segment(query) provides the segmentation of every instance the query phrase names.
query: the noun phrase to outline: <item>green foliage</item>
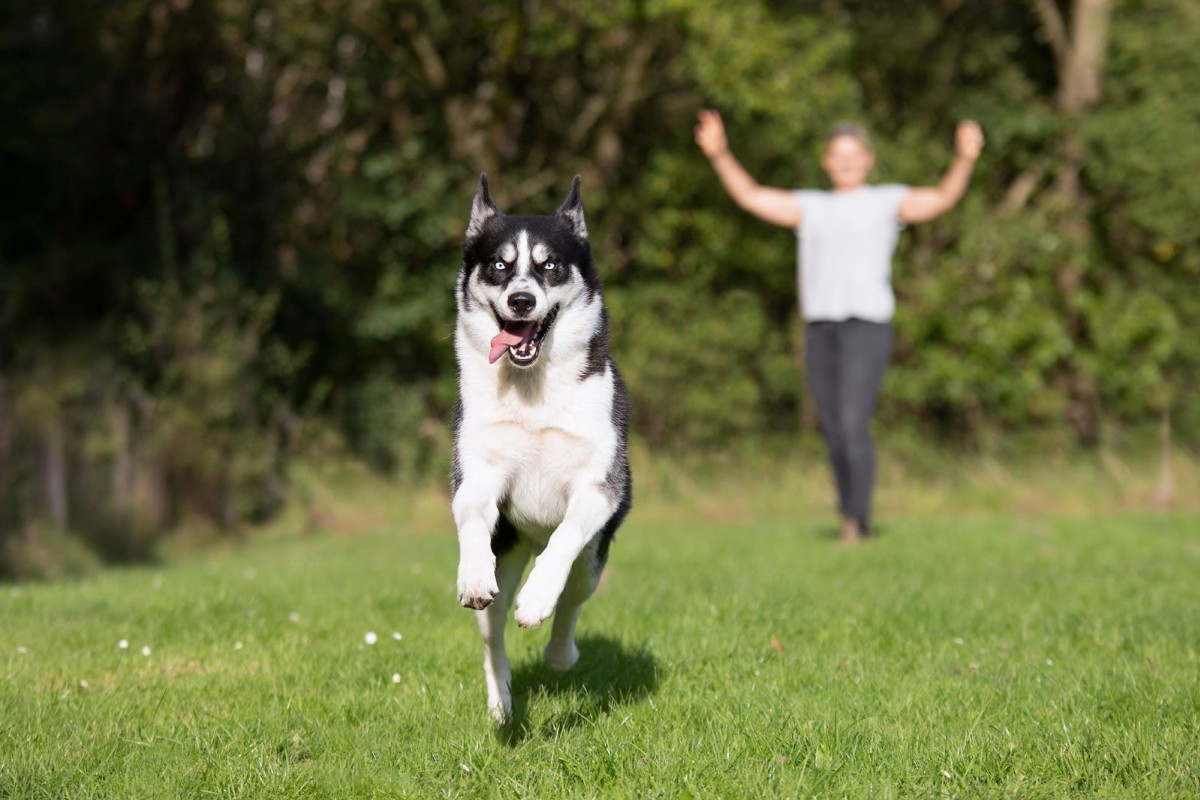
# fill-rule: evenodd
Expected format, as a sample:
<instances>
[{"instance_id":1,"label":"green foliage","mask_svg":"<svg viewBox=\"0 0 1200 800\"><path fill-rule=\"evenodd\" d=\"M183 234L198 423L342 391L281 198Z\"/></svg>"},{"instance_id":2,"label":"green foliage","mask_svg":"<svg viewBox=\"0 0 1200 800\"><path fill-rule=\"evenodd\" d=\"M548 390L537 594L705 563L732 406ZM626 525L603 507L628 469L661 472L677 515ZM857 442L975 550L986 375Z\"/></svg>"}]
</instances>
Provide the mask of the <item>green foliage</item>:
<instances>
[{"instance_id":1,"label":"green foliage","mask_svg":"<svg viewBox=\"0 0 1200 800\"><path fill-rule=\"evenodd\" d=\"M387 375L377 374L356 385L346 405L344 427L350 447L374 468L388 474L398 474L408 481L418 480L448 465L448 442L444 428L429 420L428 409L436 403L428 385L399 382Z\"/></svg>"},{"instance_id":2,"label":"green foliage","mask_svg":"<svg viewBox=\"0 0 1200 800\"><path fill-rule=\"evenodd\" d=\"M292 381L298 360L265 332L275 311L271 298L260 299L203 284L189 293L178 282L145 282L136 290L137 302L122 331L102 333L95 341L49 352L38 349L20 352L16 371L27 380L15 383L0 407L0 469L7 471L6 495L12 506L0 520L0 573L22 578L76 571L100 558L143 559L150 557L164 534L195 518L229 533L245 523L264 520L276 512L285 498L286 429L291 419L279 388Z\"/></svg>"},{"instance_id":3,"label":"green foliage","mask_svg":"<svg viewBox=\"0 0 1200 800\"><path fill-rule=\"evenodd\" d=\"M680 442L710 446L763 428L761 371L766 357L764 345L772 341L759 301L744 290L731 291L719 299L719 311L697 313L696 298L702 294L702 287L662 283L645 283L630 291L613 291L613 306L622 309L614 324L622 343L618 354L622 368L638 378L630 384L636 427L655 445Z\"/></svg>"},{"instance_id":4,"label":"green foliage","mask_svg":"<svg viewBox=\"0 0 1200 800\"><path fill-rule=\"evenodd\" d=\"M1182 388L1200 380L1200 343L1190 332L1200 318L1200 296L1182 287L1200 280L1200 184L1180 177L1200 171L1200 140L1194 135L1200 122L1200 98L1185 88L1200 66L1200 55L1188 42L1200 29L1200 10L1185 0L1151 0L1119 5L1114 23L1122 34L1114 38L1106 81L1106 104L1088 121L1087 138L1093 155L1087 173L1106 212L1100 223L1106 254L1106 277L1112 287L1108 305L1120 308L1100 343L1105 370L1104 386L1112 395L1113 405L1132 414L1173 405L1184 420L1200 417L1200 400ZM1184 426L1191 438L1198 432L1193 422Z\"/></svg>"},{"instance_id":5,"label":"green foliage","mask_svg":"<svg viewBox=\"0 0 1200 800\"><path fill-rule=\"evenodd\" d=\"M25 527L21 534L6 537L0 545L0 561L3 565L2 576L15 580L76 578L94 571L100 564L95 553L84 539L73 533L35 522Z\"/></svg>"},{"instance_id":6,"label":"green foliage","mask_svg":"<svg viewBox=\"0 0 1200 800\"><path fill-rule=\"evenodd\" d=\"M241 521L268 517L279 498L281 415L286 412L278 386L288 383L299 364L280 344L268 337L266 330L275 313L275 299L242 295L206 285L187 293L177 283L141 286L139 316L125 331L126 356L134 375L149 376L143 387L153 399L146 411L154 455L164 463L169 482L177 484L174 517L195 509L228 529Z\"/></svg>"},{"instance_id":7,"label":"green foliage","mask_svg":"<svg viewBox=\"0 0 1200 800\"><path fill-rule=\"evenodd\" d=\"M1184 441L1200 442L1200 398L1183 390L1200 379L1200 340L1189 334L1200 314L1200 191L1192 177L1200 168L1200 102L1189 81L1199 72L1200 13L1190 0L1138 0L1114 5L1100 104L1075 118L1058 106L1059 65L1032 3L751 2L726 5L687 0L519 4L377 0L262 5L243 0L83 3L55 6L21 0L0 25L0 168L10 189L0 201L0 379L19 402L0 405L1 434L44 388L51 421L74 437L67 384L114 421L130 416L139 452L162 455L204 485L272 486L282 480L300 419L340 430L355 453L379 468L412 474L445 463L445 426L454 397L452 288L471 190L480 171L489 171L500 206L524 214L552 209L573 173L583 173L589 228L612 308L616 346L635 400L636 430L657 446L716 447L736 438L791 433L808 414L798 354L794 236L747 217L725 195L691 140L698 107L721 109L737 156L764 185L824 186L818 162L824 131L842 118L862 121L876 136L879 181L934 184L951 158L954 121L977 117L989 138L966 201L945 218L904 232L896 264L898 350L880 411L888 423L962 440L1074 423L1083 408L1117 430L1171 418ZM39 515L31 448L0 449L0 480L23 511L0 518L0 535ZM206 515L231 522L269 514L282 490L204 489ZM101 464L106 449L73 441L68 449ZM195 504L171 488L165 506Z\"/></svg>"},{"instance_id":8,"label":"green foliage","mask_svg":"<svg viewBox=\"0 0 1200 800\"><path fill-rule=\"evenodd\" d=\"M932 263L901 267L896 281L901 310L897 317L899 367L889 375L889 389L900 402L900 414L921 414L922 406L945 417L944 422L952 426L972 426L990 418L1007 425L1053 422L1065 411L1061 388L1046 380L1071 353L1072 344L1064 323L1051 304L1055 296L1054 273L1062 244L1053 230L1005 220L964 230L957 255L939 258ZM968 203L964 214L978 213L978 204Z\"/></svg>"}]
</instances>

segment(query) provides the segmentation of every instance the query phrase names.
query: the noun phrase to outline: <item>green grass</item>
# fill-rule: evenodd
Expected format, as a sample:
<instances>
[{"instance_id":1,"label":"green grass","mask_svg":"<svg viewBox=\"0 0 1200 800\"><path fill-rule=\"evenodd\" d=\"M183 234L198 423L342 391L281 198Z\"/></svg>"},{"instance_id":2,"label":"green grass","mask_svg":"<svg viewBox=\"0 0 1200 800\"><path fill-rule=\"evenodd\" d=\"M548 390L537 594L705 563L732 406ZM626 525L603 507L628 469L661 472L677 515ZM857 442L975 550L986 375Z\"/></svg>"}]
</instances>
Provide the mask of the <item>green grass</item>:
<instances>
[{"instance_id":1,"label":"green grass","mask_svg":"<svg viewBox=\"0 0 1200 800\"><path fill-rule=\"evenodd\" d=\"M442 498L424 494L405 499L362 488L318 536L275 534L236 548L147 568L113 571L73 582L0 587L0 798L768 797L1200 797L1200 517L1195 512L1027 513L976 503L970 513L949 513L955 491L906 504L896 480L880 501L890 511L881 540L854 551L836 548L823 498L794 493L788 475L757 495L752 474L724 494L686 491L649 475L642 499L614 546L608 578L580 621L582 662L568 674L554 675L538 662L546 631L509 630L515 696L514 723L497 729L486 714L478 631L454 597L456 545Z\"/></svg>"}]
</instances>

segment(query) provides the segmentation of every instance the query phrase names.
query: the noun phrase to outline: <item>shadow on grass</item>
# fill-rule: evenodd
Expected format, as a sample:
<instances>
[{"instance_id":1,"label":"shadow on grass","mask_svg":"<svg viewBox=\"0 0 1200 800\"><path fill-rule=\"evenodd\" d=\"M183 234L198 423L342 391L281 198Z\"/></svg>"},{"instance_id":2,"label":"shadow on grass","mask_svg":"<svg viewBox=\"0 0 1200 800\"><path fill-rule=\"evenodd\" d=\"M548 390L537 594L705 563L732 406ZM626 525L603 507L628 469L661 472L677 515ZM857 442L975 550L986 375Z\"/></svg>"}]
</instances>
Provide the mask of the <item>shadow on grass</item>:
<instances>
[{"instance_id":1,"label":"shadow on grass","mask_svg":"<svg viewBox=\"0 0 1200 800\"><path fill-rule=\"evenodd\" d=\"M811 527L809 534L811 538L825 540L832 542L836 542L840 535L840 528L833 525L822 525Z\"/></svg>"},{"instance_id":2,"label":"shadow on grass","mask_svg":"<svg viewBox=\"0 0 1200 800\"><path fill-rule=\"evenodd\" d=\"M581 655L579 662L567 672L553 672L540 658L515 666L512 680L513 708L509 721L496 729L497 738L506 745L516 745L535 733L552 736L589 723L623 705L640 701L658 690L659 682L659 666L654 657L644 649L627 647L612 639L600 636L583 636L577 642ZM529 721L528 704L538 696L567 696L570 707L542 723L535 732Z\"/></svg>"},{"instance_id":3,"label":"shadow on grass","mask_svg":"<svg viewBox=\"0 0 1200 800\"><path fill-rule=\"evenodd\" d=\"M841 534L841 530L839 526L833 525L818 525L809 529L809 536L814 539L825 540L835 544L839 542ZM872 524L863 541L868 543L879 538L886 533L888 529L877 524Z\"/></svg>"}]
</instances>

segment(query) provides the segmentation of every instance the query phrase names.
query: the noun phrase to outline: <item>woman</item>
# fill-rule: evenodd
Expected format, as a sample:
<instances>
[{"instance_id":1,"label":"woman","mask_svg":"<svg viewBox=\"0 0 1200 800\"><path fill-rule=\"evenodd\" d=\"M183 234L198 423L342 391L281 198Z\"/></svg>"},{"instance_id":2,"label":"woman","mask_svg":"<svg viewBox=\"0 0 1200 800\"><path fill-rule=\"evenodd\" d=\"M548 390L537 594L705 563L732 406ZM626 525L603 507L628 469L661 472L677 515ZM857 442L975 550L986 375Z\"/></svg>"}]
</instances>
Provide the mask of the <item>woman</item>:
<instances>
[{"instance_id":1,"label":"woman","mask_svg":"<svg viewBox=\"0 0 1200 800\"><path fill-rule=\"evenodd\" d=\"M976 122L962 121L956 129L956 157L937 186L916 188L900 185L871 185L866 182L874 163L874 152L865 131L855 125L840 125L828 136L821 164L832 185L832 191L787 190L762 186L742 167L730 151L722 119L715 110L701 110L694 137L726 190L740 207L768 223L795 230L799 238L799 275L801 310L806 326L806 370L837 486L843 543L852 545L870 534L870 512L875 466L874 446L869 424L883 375L891 357L894 296L890 283L891 262L901 226L931 220L952 209L964 194L985 140Z\"/></svg>"}]
</instances>

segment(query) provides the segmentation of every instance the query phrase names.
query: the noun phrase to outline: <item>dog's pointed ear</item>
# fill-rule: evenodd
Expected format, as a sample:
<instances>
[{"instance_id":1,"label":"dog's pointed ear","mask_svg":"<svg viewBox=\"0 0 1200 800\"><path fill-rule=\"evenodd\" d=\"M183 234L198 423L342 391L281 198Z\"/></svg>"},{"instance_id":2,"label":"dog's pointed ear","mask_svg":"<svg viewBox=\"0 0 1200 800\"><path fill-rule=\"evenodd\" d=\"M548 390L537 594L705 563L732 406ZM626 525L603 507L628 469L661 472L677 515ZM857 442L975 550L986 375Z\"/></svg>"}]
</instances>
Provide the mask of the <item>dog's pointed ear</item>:
<instances>
[{"instance_id":1,"label":"dog's pointed ear","mask_svg":"<svg viewBox=\"0 0 1200 800\"><path fill-rule=\"evenodd\" d=\"M581 239L587 239L588 234L586 224L581 194L581 176L577 174L574 177L570 191L555 213L569 222L575 235Z\"/></svg>"},{"instance_id":2,"label":"dog's pointed ear","mask_svg":"<svg viewBox=\"0 0 1200 800\"><path fill-rule=\"evenodd\" d=\"M470 239L479 235L488 219L501 214L491 197L486 173L481 173L477 190L473 198L471 212L466 232L466 238Z\"/></svg>"}]
</instances>

